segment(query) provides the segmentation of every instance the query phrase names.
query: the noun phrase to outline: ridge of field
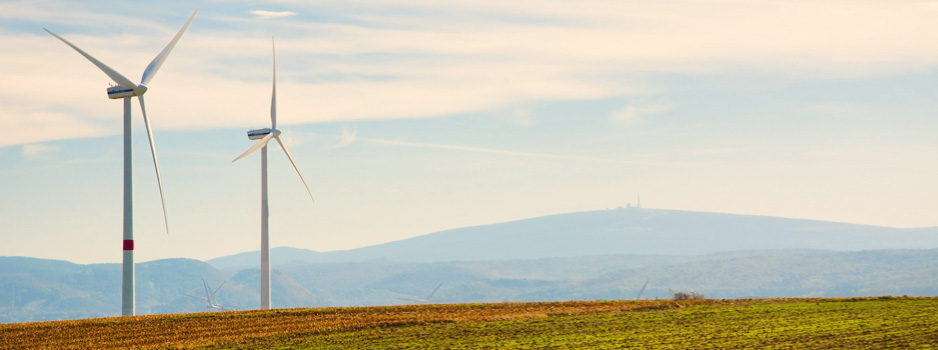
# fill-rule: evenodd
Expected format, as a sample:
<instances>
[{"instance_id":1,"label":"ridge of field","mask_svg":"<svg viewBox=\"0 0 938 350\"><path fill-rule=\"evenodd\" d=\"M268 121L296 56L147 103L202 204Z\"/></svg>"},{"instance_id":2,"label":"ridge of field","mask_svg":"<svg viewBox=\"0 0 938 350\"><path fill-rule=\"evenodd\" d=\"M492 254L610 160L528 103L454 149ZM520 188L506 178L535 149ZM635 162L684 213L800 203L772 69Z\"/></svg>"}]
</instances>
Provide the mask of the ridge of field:
<instances>
[{"instance_id":1,"label":"ridge of field","mask_svg":"<svg viewBox=\"0 0 938 350\"><path fill-rule=\"evenodd\" d=\"M663 300L421 305L403 306L264 310L174 315L159 315L10 324L0 325L0 349L108 349L131 348L154 349L230 349L307 348L312 349L349 348L372 349L404 348L419 349L468 348L536 348L553 347L594 349L630 347L645 348L916 348L938 345L938 298L873 297L829 299L783 299Z\"/></svg>"}]
</instances>

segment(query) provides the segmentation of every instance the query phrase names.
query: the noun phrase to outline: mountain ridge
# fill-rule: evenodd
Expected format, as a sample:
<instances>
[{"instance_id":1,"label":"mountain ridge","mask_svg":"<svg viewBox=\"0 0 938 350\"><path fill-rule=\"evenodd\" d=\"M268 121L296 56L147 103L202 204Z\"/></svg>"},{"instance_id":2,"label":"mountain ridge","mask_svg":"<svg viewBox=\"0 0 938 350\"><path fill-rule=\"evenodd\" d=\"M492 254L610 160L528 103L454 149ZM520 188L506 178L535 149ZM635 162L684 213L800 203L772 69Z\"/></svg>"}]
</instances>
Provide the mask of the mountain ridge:
<instances>
[{"instance_id":1,"label":"mountain ridge","mask_svg":"<svg viewBox=\"0 0 938 350\"><path fill-rule=\"evenodd\" d=\"M938 295L938 243L938 228L903 229L787 218L651 209L630 208L562 214L442 231L408 239L346 251L320 252L288 247L272 248L273 275L272 294L274 307L357 306L400 304L402 298L422 298L443 283L431 301L448 303L612 299L634 299L645 281L650 281L644 298L668 298L671 291L694 290L716 298L821 296ZM0 323L113 316L119 315L120 263L79 265L68 261L23 257L0 257ZM257 252L247 252L205 261L190 259L164 259L137 263L137 310L138 314L201 312L209 305L197 298L206 293L204 284L218 289L217 302L241 309L259 308L259 258Z\"/></svg>"},{"instance_id":2,"label":"mountain ridge","mask_svg":"<svg viewBox=\"0 0 938 350\"><path fill-rule=\"evenodd\" d=\"M902 249L850 252L789 250L759 251L690 256L615 255L495 261L408 263L380 261L295 264L274 268L272 284L273 305L277 308L366 306L402 304L401 298L424 297L442 283L430 303L459 303L617 299L634 299L645 282L649 282L643 294L645 298L669 298L671 291L694 291L716 298L785 297L838 297L892 295L928 296L938 294L938 249ZM118 316L120 301L120 264L68 265L69 271L49 271L47 261L0 258L0 323ZM193 297L203 295L202 278L212 288L219 288L216 301L235 309L259 308L259 270L255 268L226 273L198 260L186 259L165 259L137 264L137 314L189 313L206 311L206 303ZM5 273L7 262L24 266L14 273ZM32 262L36 262L35 268L25 268Z\"/></svg>"},{"instance_id":3,"label":"mountain ridge","mask_svg":"<svg viewBox=\"0 0 938 350\"><path fill-rule=\"evenodd\" d=\"M775 249L811 249L849 251L876 249L938 248L938 227L914 228L896 228L815 220L748 215L657 209L643 209L634 207L558 214L492 224L446 230L386 243L346 250L322 252L298 249L289 252L289 259L294 262L316 263L382 260L401 262L419 262L529 259L614 254L700 255L722 252ZM255 251L207 260L211 264L221 269L231 269L257 265L260 253ZM283 251L271 255L274 260Z\"/></svg>"}]
</instances>

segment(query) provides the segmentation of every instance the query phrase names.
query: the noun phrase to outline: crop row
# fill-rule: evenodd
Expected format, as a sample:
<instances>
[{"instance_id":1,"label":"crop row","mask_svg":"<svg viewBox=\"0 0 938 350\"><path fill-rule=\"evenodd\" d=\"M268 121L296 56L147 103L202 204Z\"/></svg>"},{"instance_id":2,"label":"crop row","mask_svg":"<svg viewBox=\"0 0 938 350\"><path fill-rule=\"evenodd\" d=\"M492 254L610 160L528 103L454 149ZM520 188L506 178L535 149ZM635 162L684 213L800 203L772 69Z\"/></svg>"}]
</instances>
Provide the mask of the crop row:
<instances>
[{"instance_id":1,"label":"crop row","mask_svg":"<svg viewBox=\"0 0 938 350\"><path fill-rule=\"evenodd\" d=\"M925 348L938 346L938 321L934 317L938 303L937 299L869 299L857 302L836 301L830 302L792 300L784 303L756 301L736 304L720 303L680 308L664 308L644 312L614 311L549 317L480 322L425 323L391 327L372 327L349 331L264 339L251 343L222 343L210 348L229 348L252 349L280 347L317 349L372 349L553 348L575 349L664 348L690 349L729 348L749 349L758 348Z\"/></svg>"},{"instance_id":2,"label":"crop row","mask_svg":"<svg viewBox=\"0 0 938 350\"><path fill-rule=\"evenodd\" d=\"M938 298L865 298L828 300L814 299L611 301L393 306L383 307L294 309L129 317L0 325L0 349L33 348L65 349L70 348L231 348L252 349L281 347L327 349L356 348L369 349L543 348L548 347L596 349L607 348L740 348L919 347L938 343Z\"/></svg>"},{"instance_id":3,"label":"crop row","mask_svg":"<svg viewBox=\"0 0 938 350\"><path fill-rule=\"evenodd\" d=\"M120 348L144 348L171 345L186 347L195 347L223 341L242 342L252 339L270 336L286 336L380 325L413 324L425 322L449 322L541 317L551 314L574 314L653 307L667 307L677 305L669 301L623 301L610 302L517 303L401 306L350 308L285 309L265 311L260 310L233 312L142 316L11 324L0 325L0 349L39 348L57 349ZM705 303L713 301L696 301L696 303Z\"/></svg>"}]
</instances>

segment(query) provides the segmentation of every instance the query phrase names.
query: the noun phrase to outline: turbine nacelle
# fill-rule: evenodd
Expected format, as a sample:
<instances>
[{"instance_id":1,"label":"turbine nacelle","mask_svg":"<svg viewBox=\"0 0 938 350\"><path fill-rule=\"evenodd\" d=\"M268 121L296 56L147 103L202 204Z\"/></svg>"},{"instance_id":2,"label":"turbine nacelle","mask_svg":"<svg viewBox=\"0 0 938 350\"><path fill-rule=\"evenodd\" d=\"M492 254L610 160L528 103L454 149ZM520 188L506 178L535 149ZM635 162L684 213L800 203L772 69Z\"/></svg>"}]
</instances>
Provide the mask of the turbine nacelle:
<instances>
[{"instance_id":1,"label":"turbine nacelle","mask_svg":"<svg viewBox=\"0 0 938 350\"><path fill-rule=\"evenodd\" d=\"M295 161L279 137L281 131L277 130L276 105L276 56L272 41L273 72L270 114L272 127L248 131L248 139L257 141L250 148L231 161L236 161L258 150L262 150L261 165L261 262L260 305L262 309L270 309L270 294L271 290L270 279L271 273L269 255L269 227L268 220L269 216L267 182L267 145L271 139L276 140L299 176L311 198L313 200L311 191Z\"/></svg>"},{"instance_id":2,"label":"turbine nacelle","mask_svg":"<svg viewBox=\"0 0 938 350\"><path fill-rule=\"evenodd\" d=\"M252 130L247 132L248 138L251 140L259 140L265 138L269 134L274 133L273 137L278 137L281 133L281 131L271 128L264 128L260 129Z\"/></svg>"},{"instance_id":3,"label":"turbine nacelle","mask_svg":"<svg viewBox=\"0 0 938 350\"><path fill-rule=\"evenodd\" d=\"M151 62L145 69L140 80L140 84L136 84L123 75L62 37L45 28L44 30L70 47L88 60L109 77L118 85L107 88L107 94L110 99L124 99L124 155L123 248L122 303L122 315L129 316L135 314L135 277L133 254L133 203L131 115L131 98L137 97L146 129L161 199L165 227L168 235L168 219L165 199L153 135L147 116L143 94L148 90L146 86L153 78L196 15L199 9L196 9L175 36Z\"/></svg>"},{"instance_id":4,"label":"turbine nacelle","mask_svg":"<svg viewBox=\"0 0 938 350\"><path fill-rule=\"evenodd\" d=\"M168 235L168 220L162 183L151 129L147 116L143 95L148 89L146 85L152 80L178 41L191 23L199 9L195 9L186 22L173 38L151 62L145 69L138 85L123 75L62 37L46 28L44 30L70 47L87 59L109 77L118 85L107 88L107 94L110 99L128 99L137 96L147 133L156 173L163 209L165 227ZM125 107L125 123L130 124L130 109ZM125 106L129 106L129 100L125 100ZM125 135L125 140L129 140L129 135ZM132 225L124 227L130 227L129 231L132 232ZM125 168L125 172L130 172L129 168Z\"/></svg>"},{"instance_id":5,"label":"turbine nacelle","mask_svg":"<svg viewBox=\"0 0 938 350\"><path fill-rule=\"evenodd\" d=\"M107 94L110 99L123 99L121 98L140 96L144 94L148 89L145 85L139 85L133 88L128 88L122 85L115 85L117 86L112 86L107 89Z\"/></svg>"},{"instance_id":6,"label":"turbine nacelle","mask_svg":"<svg viewBox=\"0 0 938 350\"><path fill-rule=\"evenodd\" d=\"M72 48L87 59L118 84L107 89L108 98L117 99L142 96L147 90L146 86L153 78L185 31L192 21L198 10L197 8L189 17L187 21L171 41L150 63L145 69L141 78L139 85L134 83L123 75L70 42L64 38L45 28L42 29Z\"/></svg>"}]
</instances>

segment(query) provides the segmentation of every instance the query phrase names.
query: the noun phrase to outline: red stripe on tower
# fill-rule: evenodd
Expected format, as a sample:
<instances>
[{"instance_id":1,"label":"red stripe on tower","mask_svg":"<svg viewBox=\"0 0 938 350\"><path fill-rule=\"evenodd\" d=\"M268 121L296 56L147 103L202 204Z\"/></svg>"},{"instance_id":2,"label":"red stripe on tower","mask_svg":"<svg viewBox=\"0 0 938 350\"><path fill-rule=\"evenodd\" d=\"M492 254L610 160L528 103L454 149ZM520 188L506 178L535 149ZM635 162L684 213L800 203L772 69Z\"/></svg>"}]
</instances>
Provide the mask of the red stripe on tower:
<instances>
[{"instance_id":1,"label":"red stripe on tower","mask_svg":"<svg viewBox=\"0 0 938 350\"><path fill-rule=\"evenodd\" d=\"M123 250L134 250L134 241L132 240L124 240L123 243Z\"/></svg>"}]
</instances>

